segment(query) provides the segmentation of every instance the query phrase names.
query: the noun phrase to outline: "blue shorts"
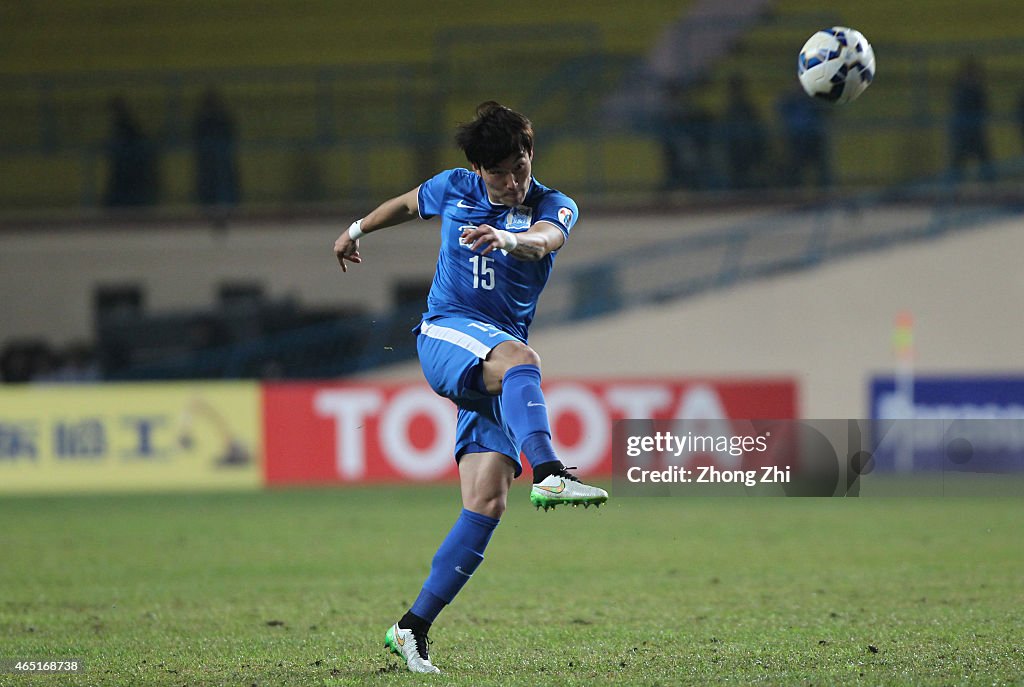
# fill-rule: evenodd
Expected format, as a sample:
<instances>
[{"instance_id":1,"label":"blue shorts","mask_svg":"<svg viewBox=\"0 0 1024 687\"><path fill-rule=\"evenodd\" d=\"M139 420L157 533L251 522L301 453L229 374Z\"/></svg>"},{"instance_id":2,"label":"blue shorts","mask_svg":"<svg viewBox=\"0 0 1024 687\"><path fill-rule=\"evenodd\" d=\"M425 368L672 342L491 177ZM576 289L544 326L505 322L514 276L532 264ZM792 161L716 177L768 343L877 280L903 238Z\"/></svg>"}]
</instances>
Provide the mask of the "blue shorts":
<instances>
[{"instance_id":1,"label":"blue shorts","mask_svg":"<svg viewBox=\"0 0 1024 687\"><path fill-rule=\"evenodd\" d=\"M520 449L502 415L501 397L487 394L480 388L479 377L482 362L493 348L506 341L520 340L492 325L466 318L435 316L424 320L416 330L418 355L426 379L435 392L453 401L458 408L455 454L457 462L462 454L491 451L510 457L516 464L516 477L522 472Z\"/></svg>"}]
</instances>

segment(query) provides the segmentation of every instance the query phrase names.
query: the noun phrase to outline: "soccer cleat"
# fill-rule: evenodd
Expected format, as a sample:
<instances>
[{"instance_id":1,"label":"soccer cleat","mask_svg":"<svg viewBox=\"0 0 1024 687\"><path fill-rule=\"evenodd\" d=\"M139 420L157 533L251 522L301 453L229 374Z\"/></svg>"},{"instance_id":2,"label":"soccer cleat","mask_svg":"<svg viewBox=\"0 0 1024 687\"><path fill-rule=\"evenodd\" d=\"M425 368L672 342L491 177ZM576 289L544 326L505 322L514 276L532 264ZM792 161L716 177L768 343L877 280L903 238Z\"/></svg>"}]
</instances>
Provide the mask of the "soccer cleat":
<instances>
[{"instance_id":1,"label":"soccer cleat","mask_svg":"<svg viewBox=\"0 0 1024 687\"><path fill-rule=\"evenodd\" d=\"M385 637L385 647L395 654L404 659L409 670L416 673L441 673L439 669L431 663L428 657L428 639L426 634L419 634L409 630L400 628L397 623L387 630Z\"/></svg>"},{"instance_id":2,"label":"soccer cleat","mask_svg":"<svg viewBox=\"0 0 1024 687\"><path fill-rule=\"evenodd\" d=\"M589 507L591 505L598 507L607 501L609 495L605 490L584 484L574 475L568 472L571 468L564 468L555 473L550 475L540 482L533 485L530 496L531 503L538 509L542 507L546 511L559 505L568 505Z\"/></svg>"}]
</instances>

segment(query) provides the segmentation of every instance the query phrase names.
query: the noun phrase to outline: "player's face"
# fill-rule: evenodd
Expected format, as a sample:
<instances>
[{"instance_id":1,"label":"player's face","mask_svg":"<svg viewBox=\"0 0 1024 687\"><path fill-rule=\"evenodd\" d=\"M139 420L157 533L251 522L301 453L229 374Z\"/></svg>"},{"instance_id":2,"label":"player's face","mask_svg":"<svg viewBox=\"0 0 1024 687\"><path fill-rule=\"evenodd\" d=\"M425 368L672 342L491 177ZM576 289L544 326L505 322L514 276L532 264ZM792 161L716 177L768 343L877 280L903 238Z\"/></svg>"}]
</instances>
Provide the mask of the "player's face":
<instances>
[{"instance_id":1,"label":"player's face","mask_svg":"<svg viewBox=\"0 0 1024 687\"><path fill-rule=\"evenodd\" d=\"M519 206L525 199L528 190L532 172L532 153L521 152L510 156L496 165L489 167L481 168L474 166L474 170L481 176L486 186L489 198L492 202L501 204L511 207Z\"/></svg>"}]
</instances>

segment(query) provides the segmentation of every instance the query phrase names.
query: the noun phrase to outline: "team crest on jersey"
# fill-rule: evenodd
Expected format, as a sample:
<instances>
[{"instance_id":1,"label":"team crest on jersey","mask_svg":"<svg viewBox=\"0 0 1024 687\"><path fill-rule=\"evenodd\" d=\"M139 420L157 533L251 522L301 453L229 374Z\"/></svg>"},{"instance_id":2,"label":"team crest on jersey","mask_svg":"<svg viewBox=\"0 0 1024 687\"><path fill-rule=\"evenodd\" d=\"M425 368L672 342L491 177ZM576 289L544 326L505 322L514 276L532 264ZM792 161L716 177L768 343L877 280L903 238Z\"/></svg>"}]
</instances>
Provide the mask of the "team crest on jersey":
<instances>
[{"instance_id":1,"label":"team crest on jersey","mask_svg":"<svg viewBox=\"0 0 1024 687\"><path fill-rule=\"evenodd\" d=\"M558 219L563 226L568 229L572 221L573 214L572 210L566 207L561 207L558 211L557 215Z\"/></svg>"},{"instance_id":2,"label":"team crest on jersey","mask_svg":"<svg viewBox=\"0 0 1024 687\"><path fill-rule=\"evenodd\" d=\"M527 206L519 206L509 211L506 220L506 229L510 230L515 229L528 229L532 223L532 208Z\"/></svg>"}]
</instances>

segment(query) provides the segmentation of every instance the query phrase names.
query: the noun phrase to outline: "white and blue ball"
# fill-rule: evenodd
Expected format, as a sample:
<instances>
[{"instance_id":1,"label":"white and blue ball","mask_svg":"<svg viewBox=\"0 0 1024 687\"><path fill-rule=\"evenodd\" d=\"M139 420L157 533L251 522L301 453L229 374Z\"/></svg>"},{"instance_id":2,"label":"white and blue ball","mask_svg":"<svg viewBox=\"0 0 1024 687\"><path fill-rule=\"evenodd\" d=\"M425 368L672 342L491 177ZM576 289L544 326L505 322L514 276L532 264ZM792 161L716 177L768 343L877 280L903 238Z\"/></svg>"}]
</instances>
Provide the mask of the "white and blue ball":
<instances>
[{"instance_id":1,"label":"white and blue ball","mask_svg":"<svg viewBox=\"0 0 1024 687\"><path fill-rule=\"evenodd\" d=\"M875 57L871 45L860 32L850 28L838 26L816 32L807 41L799 53L797 74L802 87L808 95L833 103L840 104L852 101L861 95L875 77Z\"/></svg>"}]
</instances>

